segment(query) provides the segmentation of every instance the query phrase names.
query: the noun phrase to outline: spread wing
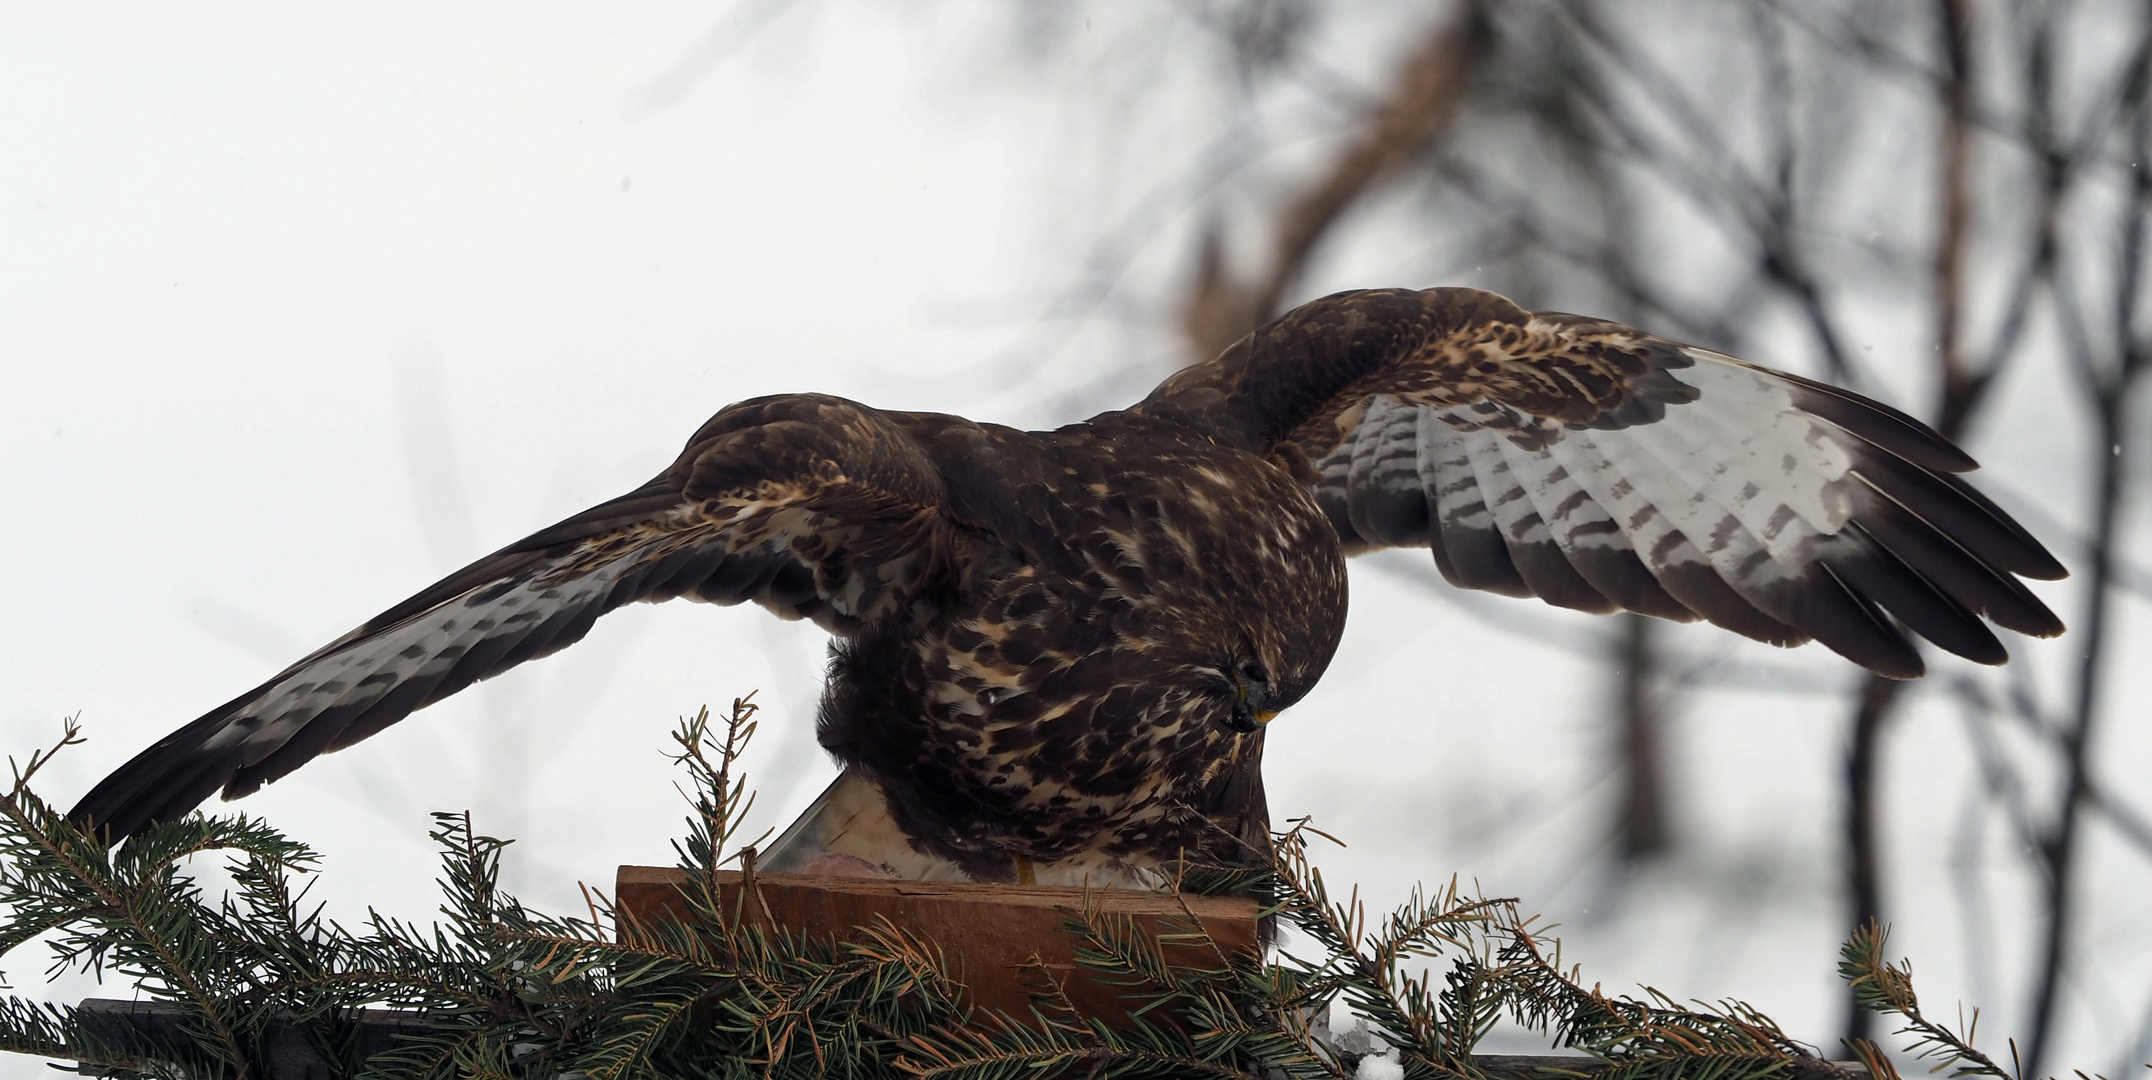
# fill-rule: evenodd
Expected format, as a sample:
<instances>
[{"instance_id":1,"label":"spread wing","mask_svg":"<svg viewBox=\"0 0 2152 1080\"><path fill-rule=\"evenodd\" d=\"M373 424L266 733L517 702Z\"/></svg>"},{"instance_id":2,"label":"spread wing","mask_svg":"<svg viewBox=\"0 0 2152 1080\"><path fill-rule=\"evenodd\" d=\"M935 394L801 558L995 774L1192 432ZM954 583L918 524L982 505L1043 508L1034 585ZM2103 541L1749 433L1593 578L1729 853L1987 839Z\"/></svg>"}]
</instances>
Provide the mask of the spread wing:
<instances>
[{"instance_id":1,"label":"spread wing","mask_svg":"<svg viewBox=\"0 0 2152 1080\"><path fill-rule=\"evenodd\" d=\"M2063 625L2017 578L2062 578L2066 571L2023 528L1956 475L1977 467L1967 455L1917 420L1855 394L1600 320L1526 311L1490 292L1444 289L1342 293L1295 309L1208 362L1175 375L1140 408L1206 412L1304 475L1350 551L1425 545L1448 582L1599 613L1625 609L1676 620L1701 619L1780 646L1814 639L1881 675L1916 678L1924 667L1902 628L1976 662L2002 663L2008 654L1982 620L2030 635L2054 636Z\"/></svg>"},{"instance_id":2,"label":"spread wing","mask_svg":"<svg viewBox=\"0 0 2152 1080\"><path fill-rule=\"evenodd\" d=\"M786 618L810 618L840 635L897 615L930 593L954 563L957 541L945 515L941 476L895 419L864 406L833 397L803 395L760 399L729 407L706 424L671 468L648 484L517 542L458 571L150 747L96 786L69 815L125 837L149 823L181 816L221 787L228 798L247 794L324 752L344 748L477 681L582 639L599 616L626 603L683 598L725 604L751 600Z\"/></svg>"}]
</instances>

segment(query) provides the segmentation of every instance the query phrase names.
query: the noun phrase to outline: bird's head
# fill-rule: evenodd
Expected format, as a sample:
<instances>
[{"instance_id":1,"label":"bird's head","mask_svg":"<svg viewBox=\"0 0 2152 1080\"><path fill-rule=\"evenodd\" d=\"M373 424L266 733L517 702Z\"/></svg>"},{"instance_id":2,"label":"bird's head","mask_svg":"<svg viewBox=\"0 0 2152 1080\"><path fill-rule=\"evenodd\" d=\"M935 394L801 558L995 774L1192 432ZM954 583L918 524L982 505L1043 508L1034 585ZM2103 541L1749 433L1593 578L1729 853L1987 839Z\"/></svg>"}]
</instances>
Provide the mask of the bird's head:
<instances>
[{"instance_id":1,"label":"bird's head","mask_svg":"<svg viewBox=\"0 0 2152 1080\"><path fill-rule=\"evenodd\" d=\"M1311 692L1331 661L1341 637L1346 608L1341 566L1335 576L1313 574L1291 583L1273 582L1271 595L1250 603L1247 594L1221 593L1206 604L1189 604L1180 611L1199 616L1187 629L1180 665L1186 687L1196 699L1192 703L1225 730L1241 735L1256 731Z\"/></svg>"},{"instance_id":2,"label":"bird's head","mask_svg":"<svg viewBox=\"0 0 2152 1080\"><path fill-rule=\"evenodd\" d=\"M1347 607L1345 570L1334 541L1324 535L1326 543L1306 542L1293 557L1240 568L1226 587L1212 589L1200 600L1183 596L1176 610L1194 616L1188 625L1186 667L1200 684L1205 706L1224 729L1239 734L1252 733L1310 693L1328 666L1342 636ZM1260 556L1291 547L1281 544L1253 546Z\"/></svg>"},{"instance_id":3,"label":"bird's head","mask_svg":"<svg viewBox=\"0 0 2152 1080\"><path fill-rule=\"evenodd\" d=\"M1125 590L1116 600L1129 604L1129 615L1116 623L1136 664L1150 670L1125 672L1123 682L1161 685L1172 712L1210 732L1251 733L1310 692L1333 657L1343 631L1347 605L1347 580L1341 541L1320 508L1292 476L1246 455L1219 455L1174 476L1170 492L1147 493L1133 505L1173 508L1136 514L1111 539L1121 566L1140 571L1141 590Z\"/></svg>"},{"instance_id":4,"label":"bird's head","mask_svg":"<svg viewBox=\"0 0 2152 1080\"><path fill-rule=\"evenodd\" d=\"M1251 634L1234 646L1214 651L1210 661L1196 666L1217 721L1230 731L1246 735L1261 728L1311 690L1327 666L1336 647L1337 635L1324 632L1331 621L1327 612L1303 611L1304 620L1290 627L1287 633L1271 636Z\"/></svg>"}]
</instances>

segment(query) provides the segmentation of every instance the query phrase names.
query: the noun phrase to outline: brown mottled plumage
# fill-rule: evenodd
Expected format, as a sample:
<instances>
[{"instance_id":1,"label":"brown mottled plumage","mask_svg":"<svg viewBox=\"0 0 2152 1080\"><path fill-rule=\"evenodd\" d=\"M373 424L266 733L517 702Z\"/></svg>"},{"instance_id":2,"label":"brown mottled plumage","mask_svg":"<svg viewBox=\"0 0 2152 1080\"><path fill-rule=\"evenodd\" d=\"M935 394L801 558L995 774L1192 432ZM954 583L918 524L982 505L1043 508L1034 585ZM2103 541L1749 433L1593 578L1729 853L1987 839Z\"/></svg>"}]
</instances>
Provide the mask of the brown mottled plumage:
<instances>
[{"instance_id":1,"label":"brown mottled plumage","mask_svg":"<svg viewBox=\"0 0 2152 1080\"><path fill-rule=\"evenodd\" d=\"M124 836L187 811L216 790L240 796L486 676L573 643L602 613L632 600L754 601L787 618L812 618L838 636L817 734L847 773L773 854L788 867L831 853L891 873L1006 879L1024 868L1138 876L1195 851L1231 860L1267 824L1259 773L1262 722L1312 689L1338 645L1346 608L1345 555L1384 546L1427 545L1450 582L1578 608L1707 620L1778 645L1815 639L1879 673L1911 678L1922 666L1901 628L1983 663L2007 658L1983 620L2045 636L2062 626L2016 577L2062 577L2062 568L2010 518L1954 476L1974 463L1919 422L1855 395L1593 319L1525 311L1492 293L1453 290L1346 292L1303 306L1167 381L1139 404L1051 432L1023 432L937 414L886 412L821 394L760 398L721 410L653 482L480 560L156 744L98 785L71 814Z\"/></svg>"}]
</instances>

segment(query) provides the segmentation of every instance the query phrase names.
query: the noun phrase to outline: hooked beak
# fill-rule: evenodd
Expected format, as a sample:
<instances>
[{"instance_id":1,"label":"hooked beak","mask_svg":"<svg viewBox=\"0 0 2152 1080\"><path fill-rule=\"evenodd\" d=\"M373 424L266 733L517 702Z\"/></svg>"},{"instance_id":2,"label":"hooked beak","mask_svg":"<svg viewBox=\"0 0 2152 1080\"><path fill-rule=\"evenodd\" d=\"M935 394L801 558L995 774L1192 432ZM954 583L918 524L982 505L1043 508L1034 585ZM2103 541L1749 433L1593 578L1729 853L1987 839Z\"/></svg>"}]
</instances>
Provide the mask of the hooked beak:
<instances>
[{"instance_id":1,"label":"hooked beak","mask_svg":"<svg viewBox=\"0 0 2152 1080\"><path fill-rule=\"evenodd\" d=\"M1258 707L1256 702L1269 696L1267 681L1259 677L1245 680L1238 670L1230 674L1237 700L1225 725L1232 730L1243 734L1255 732L1275 718L1277 711Z\"/></svg>"},{"instance_id":2,"label":"hooked beak","mask_svg":"<svg viewBox=\"0 0 2152 1080\"><path fill-rule=\"evenodd\" d=\"M1244 702L1241 708L1236 708L1224 724L1230 729L1243 735L1259 730L1277 715L1277 711L1248 708Z\"/></svg>"}]
</instances>

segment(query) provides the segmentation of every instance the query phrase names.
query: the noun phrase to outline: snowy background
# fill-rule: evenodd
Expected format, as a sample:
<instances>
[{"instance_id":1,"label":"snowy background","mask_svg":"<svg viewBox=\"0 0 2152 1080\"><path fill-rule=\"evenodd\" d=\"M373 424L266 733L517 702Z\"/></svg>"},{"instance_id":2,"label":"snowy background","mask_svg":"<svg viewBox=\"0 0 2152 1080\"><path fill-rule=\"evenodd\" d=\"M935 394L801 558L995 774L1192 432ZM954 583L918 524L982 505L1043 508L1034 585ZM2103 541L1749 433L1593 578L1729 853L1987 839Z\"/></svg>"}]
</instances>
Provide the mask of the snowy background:
<instances>
[{"instance_id":1,"label":"snowy background","mask_svg":"<svg viewBox=\"0 0 2152 1080\"><path fill-rule=\"evenodd\" d=\"M808 390L1028 427L1053 426L1138 398L1182 358L1167 293L1199 228L1174 180L1212 148L1186 135L1213 102L1155 79L1139 100L1115 98L1101 63L1175 63L1175 51L1077 47L1036 54L1004 3L832 3L776 4L13 7L0 15L0 541L0 737L20 757L78 713L92 742L55 762L40 790L63 805L141 747L471 558L648 479L712 411L755 394ZM1784 654L1691 626L1668 637L1777 679L1689 696L1669 732L1680 842L1671 858L1639 872L1612 858L1603 625L1533 604L1444 592L1424 554L1395 553L1355 563L1352 624L1322 687L1271 729L1267 774L1274 815L1312 817L1353 846L1321 858L1328 876L1382 905L1454 874L1561 922L1566 956L1611 990L1648 982L1680 998L1742 997L1818 1044L1834 1041L1844 1006L1833 963L1843 924L1835 800L1855 671L1817 646ZM757 690L765 722L749 763L761 823L781 827L834 773L811 739L825 637L754 610L675 604L616 612L573 650L502 676L280 782L242 804L325 853L317 895L348 920L369 906L422 918L436 905L426 813L470 808L481 831L511 837L507 886L542 909L580 909L579 881L606 886L617 863L668 863L683 808L660 752L674 717ZM1981 1003L1993 1050L2024 1014L2033 885L1984 799L1965 726L1949 694L1924 693L1889 737L1889 910L1933 1011ZM2095 829L2058 1067L2109 1071L2141 1060L2152 965L2147 862ZM2025 366L1979 429L1980 480L2077 567L2050 528L2083 528L2083 443L2063 396ZM1320 262L1298 295L1362 285L1498 285L1398 231ZM2143 677L2118 663L2097 755L2112 792L2152 805ZM1339 20L1322 41L1340 70L1384 71L1402 45L1379 11ZM2070 639L2008 642L2038 685L2058 686L2077 658ZM1921 349L1918 328L1879 305L1864 354ZM18 992L70 999L91 992L75 979L46 989L28 950L4 965ZM2119 597L2116 658L2141 654L2143 599ZM1791 332L1763 326L1752 358L1802 368ZM2072 622L2084 603L2067 581L2034 588ZM1917 377L1879 365L1901 404L1927 400ZM1097 289L1102 250L1126 276ZM44 1075L43 1064L10 1058L6 1075Z\"/></svg>"}]
</instances>

